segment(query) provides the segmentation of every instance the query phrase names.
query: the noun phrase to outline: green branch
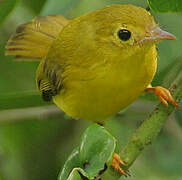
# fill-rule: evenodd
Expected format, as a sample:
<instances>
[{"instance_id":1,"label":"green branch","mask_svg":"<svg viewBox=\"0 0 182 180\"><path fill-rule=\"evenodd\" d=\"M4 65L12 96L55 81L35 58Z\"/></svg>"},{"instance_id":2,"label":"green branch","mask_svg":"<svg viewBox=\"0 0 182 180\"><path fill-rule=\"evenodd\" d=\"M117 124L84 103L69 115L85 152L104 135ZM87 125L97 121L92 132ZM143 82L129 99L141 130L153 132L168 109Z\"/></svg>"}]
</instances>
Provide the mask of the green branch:
<instances>
[{"instance_id":1,"label":"green branch","mask_svg":"<svg viewBox=\"0 0 182 180\"><path fill-rule=\"evenodd\" d=\"M165 123L169 115L175 110L174 106L170 105L167 109L163 104L159 104L156 108L150 115L142 124L136 131L132 137L131 138L129 142L120 153L121 158L126 162L126 168L129 168L147 145L151 144L153 141L157 136L161 130ZM176 72L178 71L178 74L175 78L175 79L171 84L171 85L170 89L172 93L174 98L179 102L182 97L182 60L179 65L178 63L178 68L174 67L169 74L168 77L171 77L172 75L177 74Z\"/></svg>"}]
</instances>

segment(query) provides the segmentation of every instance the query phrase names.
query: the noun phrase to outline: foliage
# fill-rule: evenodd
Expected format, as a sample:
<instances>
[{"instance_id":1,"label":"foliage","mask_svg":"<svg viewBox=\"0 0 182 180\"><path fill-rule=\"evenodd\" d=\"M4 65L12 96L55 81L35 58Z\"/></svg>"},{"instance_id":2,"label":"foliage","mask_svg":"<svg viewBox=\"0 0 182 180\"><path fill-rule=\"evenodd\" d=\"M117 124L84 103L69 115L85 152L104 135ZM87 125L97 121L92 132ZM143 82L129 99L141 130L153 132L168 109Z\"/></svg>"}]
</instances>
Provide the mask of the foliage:
<instances>
[{"instance_id":1,"label":"foliage","mask_svg":"<svg viewBox=\"0 0 182 180\"><path fill-rule=\"evenodd\" d=\"M169 1L163 0L148 0L149 4L153 11L154 10L156 12L182 12L182 4L181 0L167 0Z\"/></svg>"},{"instance_id":2,"label":"foliage","mask_svg":"<svg viewBox=\"0 0 182 180\"><path fill-rule=\"evenodd\" d=\"M110 4L121 3L129 3L138 5L147 8L147 0L92 0L94 1L86 0L38 0L1 0L0 3L0 67L1 72L0 81L0 136L1 140L0 145L0 179L5 180L19 180L23 179L30 180L41 179L45 180L56 179L59 171L73 148L79 145L81 135L90 122L80 121L75 121L65 116L61 113L57 114L48 111L49 104L43 102L36 89L35 82L35 73L38 62L14 62L12 57L4 57L4 47L6 42L10 35L20 23L24 23L36 15L59 14L65 15L69 18L75 17L86 12L100 8ZM157 140L150 148L143 152L141 156L131 168L133 176L127 179L135 180L152 179L159 180L180 180L182 177L181 170L182 164L181 153L182 133L180 120L182 115L179 110L175 118L173 115L167 123ZM153 84L161 84L167 73L171 68L171 66L177 62L181 56L182 36L181 32L182 24L182 15L178 13L169 14L161 13L156 14L153 12L181 12L182 4L182 0L148 0L149 5L152 13L161 26L165 26L166 30L175 34L179 40L175 42L162 42L159 46L159 67ZM119 152L126 143L133 132L141 121L144 120L153 107L155 102L148 101L146 96L135 103L125 111L110 119L106 125L106 129L118 140L116 150ZM30 115L35 114L42 108L44 111L44 115L25 118L24 113L22 113L21 121L13 119L17 114L16 109L26 112L32 108ZM112 180L114 174L107 174L102 178ZM12 118L12 121L5 122L4 119ZM15 113L9 117L10 111ZM77 179L81 178L76 173Z\"/></svg>"},{"instance_id":3,"label":"foliage","mask_svg":"<svg viewBox=\"0 0 182 180\"><path fill-rule=\"evenodd\" d=\"M0 1L0 5L1 9L0 14L0 23L2 23L5 19L11 12L15 6L17 4L18 0L9 0L5 1Z\"/></svg>"},{"instance_id":4,"label":"foliage","mask_svg":"<svg viewBox=\"0 0 182 180\"><path fill-rule=\"evenodd\" d=\"M64 165L59 177L59 180L66 180L68 179L73 180L77 179L78 175L77 171L83 175L83 176L89 179L96 179L94 178L98 176L98 173L104 171L111 164L112 156L115 150L116 142L115 143L115 138L108 133L104 128L96 124L92 124L94 125L89 126L82 136L80 146L73 151Z\"/></svg>"},{"instance_id":5,"label":"foliage","mask_svg":"<svg viewBox=\"0 0 182 180\"><path fill-rule=\"evenodd\" d=\"M46 2L46 0L42 0L36 1L38 0L33 0L29 1L25 0L23 2L25 5L26 6L30 8L35 14L39 14L42 8Z\"/></svg>"}]
</instances>

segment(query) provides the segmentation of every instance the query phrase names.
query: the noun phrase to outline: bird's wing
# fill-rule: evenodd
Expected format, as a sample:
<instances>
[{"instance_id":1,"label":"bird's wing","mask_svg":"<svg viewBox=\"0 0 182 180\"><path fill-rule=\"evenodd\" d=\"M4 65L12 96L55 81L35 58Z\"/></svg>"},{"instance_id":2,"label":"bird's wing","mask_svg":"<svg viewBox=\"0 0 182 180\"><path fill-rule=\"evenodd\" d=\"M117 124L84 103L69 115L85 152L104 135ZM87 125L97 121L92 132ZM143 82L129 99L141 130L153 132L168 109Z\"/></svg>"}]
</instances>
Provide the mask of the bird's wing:
<instances>
[{"instance_id":1,"label":"bird's wing","mask_svg":"<svg viewBox=\"0 0 182 180\"><path fill-rule=\"evenodd\" d=\"M47 60L46 58L49 50L53 42L59 34L65 25L66 26L70 21L62 16L58 15L53 16L45 16L37 17L31 21L25 24L20 25L12 36L9 40L6 46L6 55L13 55L17 58L34 60L35 59L41 60L40 64L37 71L37 85L42 94L43 99L46 101L51 101L52 97L59 93L61 86L61 80L62 68L56 62Z\"/></svg>"},{"instance_id":2,"label":"bird's wing","mask_svg":"<svg viewBox=\"0 0 182 180\"><path fill-rule=\"evenodd\" d=\"M69 20L68 20L62 16L58 15L54 15L52 16L40 16L35 18L31 21L27 23L20 25L15 32L8 41L6 47L6 55L15 55L16 59L31 59L29 60L44 59L47 55L48 51L51 45L55 38L56 38L63 28L65 26L68 24Z\"/></svg>"},{"instance_id":3,"label":"bird's wing","mask_svg":"<svg viewBox=\"0 0 182 180\"><path fill-rule=\"evenodd\" d=\"M51 101L53 96L57 95L60 91L62 87L62 71L63 71L62 67L55 62L53 61L49 61L48 59L44 59L46 60L41 61L37 70L37 75L36 73L37 81L37 85L39 90L42 94L42 96L43 100L47 101Z\"/></svg>"}]
</instances>

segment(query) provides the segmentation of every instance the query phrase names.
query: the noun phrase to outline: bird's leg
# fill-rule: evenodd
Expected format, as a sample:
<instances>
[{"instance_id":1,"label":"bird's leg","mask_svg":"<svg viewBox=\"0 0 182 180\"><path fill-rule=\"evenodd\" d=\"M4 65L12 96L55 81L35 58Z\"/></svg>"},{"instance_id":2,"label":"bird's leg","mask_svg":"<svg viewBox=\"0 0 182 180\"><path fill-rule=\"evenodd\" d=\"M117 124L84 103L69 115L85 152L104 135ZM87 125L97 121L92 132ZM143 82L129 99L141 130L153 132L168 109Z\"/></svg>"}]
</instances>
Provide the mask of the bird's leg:
<instances>
[{"instance_id":1,"label":"bird's leg","mask_svg":"<svg viewBox=\"0 0 182 180\"><path fill-rule=\"evenodd\" d=\"M171 94L169 90L160 86L153 87L150 85L149 85L146 90L146 92L152 93L156 93L154 94L158 97L162 104L165 104L163 105L168 106L168 102L172 104L177 108L179 108L179 105L178 104L174 99Z\"/></svg>"},{"instance_id":2,"label":"bird's leg","mask_svg":"<svg viewBox=\"0 0 182 180\"><path fill-rule=\"evenodd\" d=\"M126 164L124 162L117 153L114 153L111 166L113 168L118 172L126 177L129 176L130 176L129 171L130 170L126 170L122 169L122 165L123 166Z\"/></svg>"}]
</instances>

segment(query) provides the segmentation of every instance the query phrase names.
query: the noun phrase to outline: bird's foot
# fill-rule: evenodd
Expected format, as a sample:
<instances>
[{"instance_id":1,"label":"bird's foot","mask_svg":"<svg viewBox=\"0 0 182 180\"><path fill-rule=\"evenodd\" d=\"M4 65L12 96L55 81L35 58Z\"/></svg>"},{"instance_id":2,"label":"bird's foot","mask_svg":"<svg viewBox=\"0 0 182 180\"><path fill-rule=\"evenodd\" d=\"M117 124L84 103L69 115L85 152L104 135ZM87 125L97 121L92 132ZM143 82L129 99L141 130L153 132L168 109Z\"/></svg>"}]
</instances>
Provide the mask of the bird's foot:
<instances>
[{"instance_id":1,"label":"bird's foot","mask_svg":"<svg viewBox=\"0 0 182 180\"><path fill-rule=\"evenodd\" d=\"M130 176L129 171L130 170L126 170L122 169L122 166L126 165L125 164L123 160L122 160L118 154L114 153L112 161L112 163L111 167L113 168L122 175L124 175L126 177Z\"/></svg>"},{"instance_id":2,"label":"bird's foot","mask_svg":"<svg viewBox=\"0 0 182 180\"><path fill-rule=\"evenodd\" d=\"M160 86L155 86L157 87L150 87L146 89L146 92L153 93L155 93L157 97L158 97L162 104L165 104L163 105L168 106L168 102L172 104L178 109L179 107L178 103L175 101L171 94L169 90Z\"/></svg>"}]
</instances>

